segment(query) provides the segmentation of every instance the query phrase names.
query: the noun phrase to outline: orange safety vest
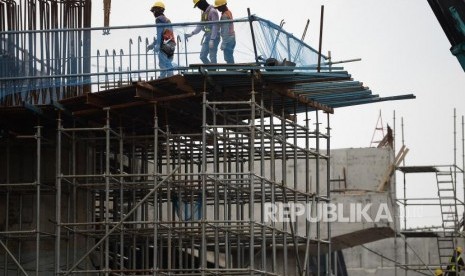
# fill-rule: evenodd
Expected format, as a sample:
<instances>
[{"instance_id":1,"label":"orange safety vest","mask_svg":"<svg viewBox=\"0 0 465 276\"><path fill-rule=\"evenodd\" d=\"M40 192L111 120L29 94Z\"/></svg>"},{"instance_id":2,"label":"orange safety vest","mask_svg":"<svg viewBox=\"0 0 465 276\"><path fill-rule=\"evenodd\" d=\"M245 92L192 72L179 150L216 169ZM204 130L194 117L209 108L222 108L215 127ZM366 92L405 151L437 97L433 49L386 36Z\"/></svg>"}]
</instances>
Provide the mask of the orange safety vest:
<instances>
[{"instance_id":1,"label":"orange safety vest","mask_svg":"<svg viewBox=\"0 0 465 276\"><path fill-rule=\"evenodd\" d=\"M233 18L232 14L230 10L226 10L228 11L223 12L221 18L221 20L232 20ZM228 29L228 34L230 35L234 35L235 33L234 28L234 24L232 23L225 23L221 26L226 26L224 25L229 24Z\"/></svg>"}]
</instances>

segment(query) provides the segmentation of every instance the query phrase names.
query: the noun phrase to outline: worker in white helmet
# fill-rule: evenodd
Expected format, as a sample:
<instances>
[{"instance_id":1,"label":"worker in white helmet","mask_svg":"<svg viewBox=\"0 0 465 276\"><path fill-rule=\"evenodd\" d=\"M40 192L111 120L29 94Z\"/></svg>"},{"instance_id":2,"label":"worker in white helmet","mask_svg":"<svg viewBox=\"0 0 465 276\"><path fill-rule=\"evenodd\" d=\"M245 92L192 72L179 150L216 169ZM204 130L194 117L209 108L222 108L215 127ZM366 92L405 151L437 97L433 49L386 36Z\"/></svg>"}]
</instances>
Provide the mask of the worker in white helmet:
<instances>
[{"instance_id":1,"label":"worker in white helmet","mask_svg":"<svg viewBox=\"0 0 465 276\"><path fill-rule=\"evenodd\" d=\"M197 34L201 31L204 31L204 35L201 48L200 57L201 61L205 64L213 63L213 64L217 63L217 53L218 47L220 40L219 32L219 28L218 24L208 24L204 25L199 25L190 33L185 35L185 39ZM201 21L204 22L219 22L219 16L217 10L205 0L193 0L194 6L202 10Z\"/></svg>"},{"instance_id":2,"label":"worker in white helmet","mask_svg":"<svg viewBox=\"0 0 465 276\"><path fill-rule=\"evenodd\" d=\"M155 53L158 53L159 63L159 67L161 70L159 78L164 78L173 75L172 66L173 57L176 46L176 44L172 28L171 26L157 26L156 31L156 37L153 44L148 45L147 50L153 49ZM152 6L150 10L153 14L155 18L156 24L168 24L172 22L164 15L165 7L164 3L160 1L156 1Z\"/></svg>"},{"instance_id":3,"label":"worker in white helmet","mask_svg":"<svg viewBox=\"0 0 465 276\"><path fill-rule=\"evenodd\" d=\"M221 44L220 49L223 50L224 56L224 60L229 64L235 64L234 57L234 49L236 45L235 33L234 28L234 24L231 22L227 23L221 23L220 26ZM214 7L221 12L220 22L226 20L234 20L231 12L227 6L227 0L215 0Z\"/></svg>"}]
</instances>

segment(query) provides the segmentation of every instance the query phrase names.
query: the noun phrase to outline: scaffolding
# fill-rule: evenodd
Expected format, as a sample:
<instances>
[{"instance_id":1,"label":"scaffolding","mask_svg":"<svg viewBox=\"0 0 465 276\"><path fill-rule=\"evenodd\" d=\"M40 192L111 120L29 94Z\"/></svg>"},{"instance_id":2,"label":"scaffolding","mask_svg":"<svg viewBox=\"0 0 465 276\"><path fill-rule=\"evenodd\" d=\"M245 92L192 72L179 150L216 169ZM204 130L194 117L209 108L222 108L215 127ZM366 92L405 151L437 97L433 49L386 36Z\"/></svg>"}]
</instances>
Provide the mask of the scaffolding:
<instances>
[{"instance_id":1,"label":"scaffolding","mask_svg":"<svg viewBox=\"0 0 465 276\"><path fill-rule=\"evenodd\" d=\"M397 199L398 204L403 210L404 215L403 226L401 232L405 237L403 245L405 259L403 260L406 267L405 274L410 269L416 269L419 265L410 263L407 252L408 248L408 238L417 238L419 237L436 239L437 247L437 254L438 258L433 263L425 264L423 269L430 270L437 267L447 271L450 260L457 246L461 245L463 241L464 202L463 197L464 193L460 191L460 187L465 187L464 161L465 161L464 127L465 125L463 115L462 118L461 127L462 167L458 166L457 155L457 116L454 108L453 164L443 165L430 165L408 166L404 164L397 169L402 173L403 183L403 196ZM435 224L431 226L425 226L414 228L409 228L407 224L407 218L408 210L417 206L424 208L429 208L429 212L437 212L440 220L434 222ZM411 180L409 176L430 176L429 178L434 180L437 194L432 197L409 196L407 192L408 187ZM402 121L402 133L403 131L403 119ZM404 144L403 138L401 143Z\"/></svg>"},{"instance_id":2,"label":"scaffolding","mask_svg":"<svg viewBox=\"0 0 465 276\"><path fill-rule=\"evenodd\" d=\"M300 217L293 221L272 219L270 212L275 204L305 204L318 214L320 203L330 203L330 118L333 108L384 101L415 98L412 94L381 98L334 64L343 62L320 62L326 57L273 23L255 16L234 20L236 35L248 45L236 48L239 63L234 65L219 64L207 65L187 61L196 52L188 50L182 35L191 31L199 22L170 24L177 35L176 75L158 80L157 56L146 51L154 25L94 28L89 28L90 1L19 1L0 1L0 14L5 15L0 23L0 231L0 267L5 274L66 275L74 274L103 275L327 275L337 270L337 258L331 247L331 226L329 222L311 222ZM37 15L36 4L46 19L42 30L16 25L15 15L28 6L24 19ZM91 54L93 48L98 48L102 29L105 35L104 46L111 45L113 49L100 49ZM267 58L272 58L280 64L266 64ZM253 44L255 52L245 51Z\"/></svg>"},{"instance_id":3,"label":"scaffolding","mask_svg":"<svg viewBox=\"0 0 465 276\"><path fill-rule=\"evenodd\" d=\"M56 131L47 126L47 138L43 133L44 126L38 121L35 134L26 137L6 135L2 139L4 177L1 196L5 205L4 213L7 223L0 233L6 246L20 250L21 246L34 240L27 257L34 255L36 274L44 272L41 266L43 247L54 245L55 273L66 274L99 272L120 274L191 275L221 274L228 275L305 275L328 270L318 265L316 272L310 264L310 255L319 259L330 250L330 227L323 227L327 233L321 233L322 226L307 224L305 234L298 231L297 223L268 222L266 215L266 203L316 203L329 201L329 176L323 182L318 174L324 167L329 174L329 113L321 118L321 111L306 112L305 126L287 119L281 100L289 100L255 91L254 82L255 75L251 74L249 99L223 101L215 97L215 92L201 91L201 114L189 114L201 117L202 123L197 132L188 133L176 132L175 117L166 114L160 104L148 104L152 110L151 133L133 129L128 125L121 124L118 115L112 115L112 108L105 108L105 123L98 127L80 124L63 116L62 111L56 111L57 120ZM18 229L9 229L14 210L7 207L15 204L20 189L19 211L25 209L27 194L35 202L33 219L30 228L20 224ZM25 145L36 151L24 152L35 169L29 183L18 183L15 158L10 153ZM45 205L55 207L55 221L45 221L55 229L42 228ZM21 255L12 254L5 257L2 268L11 267L10 260L16 260L18 269L25 270ZM305 172L316 171L318 175L298 177L297 164L303 162ZM43 163L56 163L55 181ZM44 195L55 197L55 203L44 204ZM303 104L294 98L293 104L296 109ZM325 267L329 267L331 258L326 258ZM27 138L34 142L26 143L21 138ZM159 116L167 120L160 125ZM287 172L293 166L295 171Z\"/></svg>"}]
</instances>

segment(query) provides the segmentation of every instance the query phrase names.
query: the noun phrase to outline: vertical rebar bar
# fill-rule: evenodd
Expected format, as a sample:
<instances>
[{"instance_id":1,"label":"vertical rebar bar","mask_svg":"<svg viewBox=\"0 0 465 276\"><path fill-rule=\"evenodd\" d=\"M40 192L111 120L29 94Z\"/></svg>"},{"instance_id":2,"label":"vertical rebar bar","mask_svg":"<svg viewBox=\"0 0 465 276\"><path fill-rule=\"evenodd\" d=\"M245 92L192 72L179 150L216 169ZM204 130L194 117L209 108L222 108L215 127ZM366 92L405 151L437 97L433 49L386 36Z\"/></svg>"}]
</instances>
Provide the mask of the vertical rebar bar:
<instances>
[{"instance_id":1,"label":"vertical rebar bar","mask_svg":"<svg viewBox=\"0 0 465 276\"><path fill-rule=\"evenodd\" d=\"M324 14L324 5L321 5L320 25L319 42L318 59L317 71L320 72L321 68L322 47L323 32Z\"/></svg>"}]
</instances>

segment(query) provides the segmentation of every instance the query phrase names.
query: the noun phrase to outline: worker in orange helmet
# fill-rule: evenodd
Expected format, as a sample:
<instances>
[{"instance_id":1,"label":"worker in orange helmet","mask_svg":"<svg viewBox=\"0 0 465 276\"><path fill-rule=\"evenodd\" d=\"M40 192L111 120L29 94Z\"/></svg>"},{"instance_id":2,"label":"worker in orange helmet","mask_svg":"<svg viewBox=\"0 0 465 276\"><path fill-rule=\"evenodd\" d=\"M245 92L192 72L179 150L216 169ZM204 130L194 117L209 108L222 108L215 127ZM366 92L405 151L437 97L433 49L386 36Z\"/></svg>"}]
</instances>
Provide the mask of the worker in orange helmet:
<instances>
[{"instance_id":1,"label":"worker in orange helmet","mask_svg":"<svg viewBox=\"0 0 465 276\"><path fill-rule=\"evenodd\" d=\"M217 53L218 47L220 40L219 32L219 28L218 24L209 24L207 25L199 25L190 33L185 35L185 39L197 34L201 31L204 31L204 35L201 48L200 57L201 61L205 64L213 63L217 63ZM204 22L219 22L219 16L217 10L205 0L193 0L194 6L202 10L201 21Z\"/></svg>"},{"instance_id":2,"label":"worker in orange helmet","mask_svg":"<svg viewBox=\"0 0 465 276\"><path fill-rule=\"evenodd\" d=\"M168 77L173 75L173 70L172 72L173 64L172 66L173 57L176 46L176 44L173 31L171 26L156 26L156 38L152 44L148 45L147 50L148 51L153 49L155 53L158 53L159 63L159 68L162 70L159 77L160 78ZM165 7L164 3L160 1L156 1L152 6L150 10L153 14L155 18L156 24L168 24L172 22L164 15Z\"/></svg>"},{"instance_id":3,"label":"worker in orange helmet","mask_svg":"<svg viewBox=\"0 0 465 276\"><path fill-rule=\"evenodd\" d=\"M453 254L450 259L449 264L447 267L447 275L450 276L454 276L459 275L460 271L465 267L465 264L462 258L461 254L463 251L462 247L458 246L454 251Z\"/></svg>"},{"instance_id":4,"label":"worker in orange helmet","mask_svg":"<svg viewBox=\"0 0 465 276\"><path fill-rule=\"evenodd\" d=\"M222 41L221 44L220 49L223 50L224 56L224 60L229 64L233 64L235 63L234 59L234 55L233 55L236 44L234 25L231 21L228 23L220 23L220 33ZM220 21L229 20L234 20L231 12L227 6L227 0L215 0L214 7L221 12L221 16Z\"/></svg>"}]
</instances>

